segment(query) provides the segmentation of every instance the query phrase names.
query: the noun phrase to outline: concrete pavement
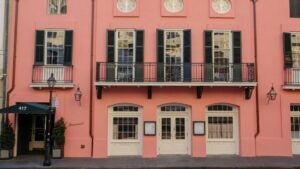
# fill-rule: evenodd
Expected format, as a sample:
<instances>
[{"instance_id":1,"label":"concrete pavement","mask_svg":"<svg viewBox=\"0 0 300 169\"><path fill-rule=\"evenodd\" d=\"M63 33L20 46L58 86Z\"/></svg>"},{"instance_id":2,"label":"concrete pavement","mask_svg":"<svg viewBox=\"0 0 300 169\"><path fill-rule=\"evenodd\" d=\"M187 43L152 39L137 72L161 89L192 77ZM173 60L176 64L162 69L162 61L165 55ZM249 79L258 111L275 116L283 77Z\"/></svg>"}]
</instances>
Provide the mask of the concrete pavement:
<instances>
[{"instance_id":1,"label":"concrete pavement","mask_svg":"<svg viewBox=\"0 0 300 169\"><path fill-rule=\"evenodd\" d=\"M288 157L252 157L254 158L230 156L198 158L193 158L186 156L161 156L157 158L149 159L144 159L140 157L115 157L104 159L80 158L72 158L56 159L52 159L52 165L49 167L42 167L43 160L43 156L35 156L31 155L29 156L22 156L15 158L11 160L4 160L0 161L0 169L43 169L47 168L60 169L233 169L245 168L248 169L300 169L300 156Z\"/></svg>"}]
</instances>

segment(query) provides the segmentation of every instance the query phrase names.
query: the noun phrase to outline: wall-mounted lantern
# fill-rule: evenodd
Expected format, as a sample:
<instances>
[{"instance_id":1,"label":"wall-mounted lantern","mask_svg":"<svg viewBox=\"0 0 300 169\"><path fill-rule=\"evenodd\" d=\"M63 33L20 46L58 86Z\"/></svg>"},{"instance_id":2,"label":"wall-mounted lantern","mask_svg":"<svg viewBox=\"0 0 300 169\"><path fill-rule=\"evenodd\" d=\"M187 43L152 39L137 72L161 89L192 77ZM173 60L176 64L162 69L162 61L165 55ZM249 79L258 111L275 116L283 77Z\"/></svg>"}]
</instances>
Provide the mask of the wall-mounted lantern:
<instances>
[{"instance_id":1,"label":"wall-mounted lantern","mask_svg":"<svg viewBox=\"0 0 300 169\"><path fill-rule=\"evenodd\" d=\"M75 97L75 101L78 101L80 105L81 102L82 92L81 92L79 87L78 87L74 95Z\"/></svg>"},{"instance_id":2,"label":"wall-mounted lantern","mask_svg":"<svg viewBox=\"0 0 300 169\"><path fill-rule=\"evenodd\" d=\"M274 88L272 83L272 86L270 90L267 94L268 99L268 103L270 100L276 100L277 93Z\"/></svg>"}]
</instances>

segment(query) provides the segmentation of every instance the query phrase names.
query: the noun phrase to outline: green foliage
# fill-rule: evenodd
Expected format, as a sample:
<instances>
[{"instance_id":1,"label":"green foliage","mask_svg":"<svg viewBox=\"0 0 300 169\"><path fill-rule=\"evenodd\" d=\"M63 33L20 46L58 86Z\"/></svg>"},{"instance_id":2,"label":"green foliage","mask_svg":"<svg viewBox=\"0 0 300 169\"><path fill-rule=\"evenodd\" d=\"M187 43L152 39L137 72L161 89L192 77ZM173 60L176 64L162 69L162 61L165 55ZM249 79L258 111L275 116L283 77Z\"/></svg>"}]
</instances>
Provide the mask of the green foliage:
<instances>
[{"instance_id":1,"label":"green foliage","mask_svg":"<svg viewBox=\"0 0 300 169\"><path fill-rule=\"evenodd\" d=\"M52 132L52 138L54 142L54 145L57 146L63 146L65 143L65 136L66 124L63 118L60 118L54 125Z\"/></svg>"},{"instance_id":2,"label":"green foliage","mask_svg":"<svg viewBox=\"0 0 300 169\"><path fill-rule=\"evenodd\" d=\"M0 149L5 150L9 150L13 149L15 141L15 137L13 129L10 122L8 121L3 121L2 128L0 135Z\"/></svg>"}]
</instances>

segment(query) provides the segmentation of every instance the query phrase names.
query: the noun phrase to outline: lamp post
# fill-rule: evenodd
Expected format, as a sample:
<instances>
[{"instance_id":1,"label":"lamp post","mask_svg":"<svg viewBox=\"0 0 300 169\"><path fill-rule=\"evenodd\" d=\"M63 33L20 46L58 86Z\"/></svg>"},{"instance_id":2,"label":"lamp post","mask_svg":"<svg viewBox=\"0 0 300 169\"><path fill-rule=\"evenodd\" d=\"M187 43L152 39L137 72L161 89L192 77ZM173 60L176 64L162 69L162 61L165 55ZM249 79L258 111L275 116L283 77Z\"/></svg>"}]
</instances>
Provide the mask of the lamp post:
<instances>
[{"instance_id":1,"label":"lamp post","mask_svg":"<svg viewBox=\"0 0 300 169\"><path fill-rule=\"evenodd\" d=\"M47 81L49 89L50 94L49 103L49 110L47 115L46 130L46 134L45 151L44 160L43 165L46 166L50 166L51 164L50 153L51 155L51 133L50 129L51 123L51 114L52 116L54 109L53 111L52 104L52 95L53 89L55 85L56 81L52 72L51 75Z\"/></svg>"}]
</instances>

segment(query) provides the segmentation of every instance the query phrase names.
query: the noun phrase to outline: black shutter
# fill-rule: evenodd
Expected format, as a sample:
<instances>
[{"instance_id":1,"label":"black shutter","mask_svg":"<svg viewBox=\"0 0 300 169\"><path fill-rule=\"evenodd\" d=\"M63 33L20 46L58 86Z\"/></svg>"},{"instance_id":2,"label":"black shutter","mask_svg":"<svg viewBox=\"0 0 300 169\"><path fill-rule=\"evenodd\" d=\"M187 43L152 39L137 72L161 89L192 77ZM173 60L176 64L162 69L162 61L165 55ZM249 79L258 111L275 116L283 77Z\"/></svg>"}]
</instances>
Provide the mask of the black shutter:
<instances>
[{"instance_id":1,"label":"black shutter","mask_svg":"<svg viewBox=\"0 0 300 169\"><path fill-rule=\"evenodd\" d=\"M73 38L73 32L72 30L68 30L66 31L65 32L65 46L64 61L64 65L68 66L72 65L72 54Z\"/></svg>"},{"instance_id":2,"label":"black shutter","mask_svg":"<svg viewBox=\"0 0 300 169\"><path fill-rule=\"evenodd\" d=\"M183 63L184 69L184 81L190 82L191 80L191 30L184 30L184 45L183 43L184 51L184 65Z\"/></svg>"},{"instance_id":3,"label":"black shutter","mask_svg":"<svg viewBox=\"0 0 300 169\"><path fill-rule=\"evenodd\" d=\"M136 30L136 50L135 48L136 63L134 64L135 66L135 81L138 82L142 82L144 79L144 46L144 31L142 30Z\"/></svg>"},{"instance_id":4,"label":"black shutter","mask_svg":"<svg viewBox=\"0 0 300 169\"><path fill-rule=\"evenodd\" d=\"M242 71L241 56L242 52L241 47L241 32L239 31L234 31L232 32L233 54L233 81L237 82L241 82L242 80Z\"/></svg>"},{"instance_id":5,"label":"black shutter","mask_svg":"<svg viewBox=\"0 0 300 169\"><path fill-rule=\"evenodd\" d=\"M299 18L300 16L300 0L290 0L290 17L292 17Z\"/></svg>"},{"instance_id":6,"label":"black shutter","mask_svg":"<svg viewBox=\"0 0 300 169\"><path fill-rule=\"evenodd\" d=\"M106 73L106 80L109 81L115 81L115 30L107 30L107 53L106 51L107 56Z\"/></svg>"},{"instance_id":7,"label":"black shutter","mask_svg":"<svg viewBox=\"0 0 300 169\"><path fill-rule=\"evenodd\" d=\"M283 48L284 54L284 68L292 68L293 66L292 55L291 40L291 34L289 33L283 33L283 44L284 50Z\"/></svg>"},{"instance_id":8,"label":"black shutter","mask_svg":"<svg viewBox=\"0 0 300 169\"><path fill-rule=\"evenodd\" d=\"M160 82L164 81L164 30L157 30L157 81Z\"/></svg>"},{"instance_id":9,"label":"black shutter","mask_svg":"<svg viewBox=\"0 0 300 169\"><path fill-rule=\"evenodd\" d=\"M213 73L212 56L212 51L213 47L212 40L212 33L214 33L210 30L206 30L208 31L204 31L204 53L205 57L204 74L204 79L206 82L213 81Z\"/></svg>"},{"instance_id":10,"label":"black shutter","mask_svg":"<svg viewBox=\"0 0 300 169\"><path fill-rule=\"evenodd\" d=\"M43 65L44 63L44 53L45 45L44 47L45 37L45 32L42 30L38 30L36 31L35 48L35 63L33 64L38 65Z\"/></svg>"}]
</instances>

